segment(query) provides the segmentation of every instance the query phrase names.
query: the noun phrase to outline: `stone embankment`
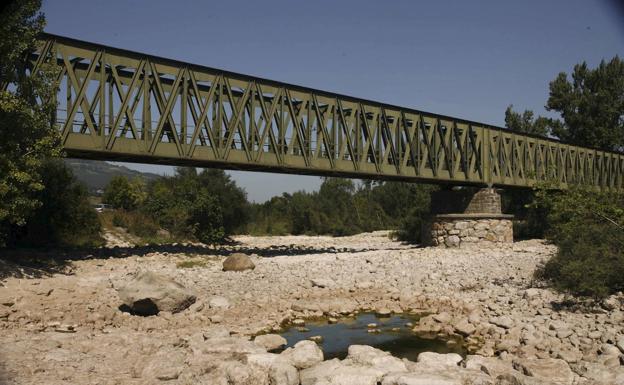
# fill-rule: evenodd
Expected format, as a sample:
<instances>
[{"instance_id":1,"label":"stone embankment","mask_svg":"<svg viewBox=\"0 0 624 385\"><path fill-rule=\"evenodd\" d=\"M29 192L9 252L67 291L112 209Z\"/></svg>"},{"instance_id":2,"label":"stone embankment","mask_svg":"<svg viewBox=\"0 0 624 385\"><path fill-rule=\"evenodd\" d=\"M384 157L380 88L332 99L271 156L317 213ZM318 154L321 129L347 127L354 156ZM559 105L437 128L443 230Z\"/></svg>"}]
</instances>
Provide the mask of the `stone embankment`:
<instances>
[{"instance_id":1,"label":"stone embankment","mask_svg":"<svg viewBox=\"0 0 624 385\"><path fill-rule=\"evenodd\" d=\"M319 237L238 237L241 248L247 251L255 268L241 271L222 271L227 253L208 249L197 255L197 248L181 246L165 251L141 249L140 254L116 258L96 258L74 261L62 273L37 277L45 271L30 269L31 276L15 277L15 266L5 262L0 265L4 275L0 287L0 384L302 384L306 385L353 384L407 385L412 384L624 384L623 354L624 345L622 296L611 297L599 306L578 303L533 282L533 270L553 254L556 249L540 241L527 241L492 249L466 249L414 248L389 240L384 232L341 238ZM274 333L287 323L314 317L344 318L363 310L424 315L414 327L415 333L463 336L471 352L466 358L453 354L420 353L417 362L397 358L369 346L352 345L345 360L324 360L322 351L313 341L304 341L280 353L272 351L285 343L279 336L258 334ZM144 276L145 271L156 274L147 281L168 286L162 277L182 285L178 298L184 309L164 298L152 304L165 306L155 315L143 317L119 309L124 302L135 304L144 293L161 293L150 286L126 295L128 284ZM270 258L258 256L270 250L280 250Z\"/></svg>"}]
</instances>

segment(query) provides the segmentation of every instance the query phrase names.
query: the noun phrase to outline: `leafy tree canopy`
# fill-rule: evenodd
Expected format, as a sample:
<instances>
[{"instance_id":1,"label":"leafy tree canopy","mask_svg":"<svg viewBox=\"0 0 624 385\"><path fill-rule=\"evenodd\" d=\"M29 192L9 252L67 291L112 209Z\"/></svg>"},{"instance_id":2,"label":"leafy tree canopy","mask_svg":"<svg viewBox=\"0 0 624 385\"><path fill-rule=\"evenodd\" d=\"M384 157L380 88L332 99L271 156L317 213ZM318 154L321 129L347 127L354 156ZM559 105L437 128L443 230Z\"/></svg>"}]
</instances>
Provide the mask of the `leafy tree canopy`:
<instances>
[{"instance_id":1,"label":"leafy tree canopy","mask_svg":"<svg viewBox=\"0 0 624 385\"><path fill-rule=\"evenodd\" d=\"M60 154L57 131L52 126L55 104L54 96L56 92L54 81L54 72L46 66L34 76L27 76L25 55L34 48L37 34L42 31L44 24L44 17L39 11L41 4L40 0L10 1L0 14L0 135L1 139L0 144L0 246L5 244L10 227L14 225L24 225L29 217L41 204L39 192L44 188L41 172L45 158Z\"/></svg>"},{"instance_id":2,"label":"leafy tree canopy","mask_svg":"<svg viewBox=\"0 0 624 385\"><path fill-rule=\"evenodd\" d=\"M596 147L612 150L620 150L624 148L624 62L616 55L610 62L602 60L596 69L590 69L585 62L575 65L570 81L567 74L562 72L550 84L550 96L546 106L548 110L556 111L560 113L564 123L553 127L553 134L566 141L576 144Z\"/></svg>"},{"instance_id":3,"label":"leafy tree canopy","mask_svg":"<svg viewBox=\"0 0 624 385\"><path fill-rule=\"evenodd\" d=\"M505 122L507 127L517 131L541 135L551 135L571 144L620 151L624 150L624 61L616 56L608 62L602 60L596 69L592 69L584 62L576 65L570 77L565 72L561 72L549 85L550 91L546 109L560 114L561 119L551 119L539 116L535 118L532 111L526 109L522 114L514 111L510 105L505 112Z\"/></svg>"},{"instance_id":4,"label":"leafy tree canopy","mask_svg":"<svg viewBox=\"0 0 624 385\"><path fill-rule=\"evenodd\" d=\"M507 107L505 114L505 123L507 128L519 132L536 135L545 136L550 133L550 129L553 124L553 120L539 116L536 119L532 110L526 110L522 113L515 112L512 105Z\"/></svg>"}]
</instances>

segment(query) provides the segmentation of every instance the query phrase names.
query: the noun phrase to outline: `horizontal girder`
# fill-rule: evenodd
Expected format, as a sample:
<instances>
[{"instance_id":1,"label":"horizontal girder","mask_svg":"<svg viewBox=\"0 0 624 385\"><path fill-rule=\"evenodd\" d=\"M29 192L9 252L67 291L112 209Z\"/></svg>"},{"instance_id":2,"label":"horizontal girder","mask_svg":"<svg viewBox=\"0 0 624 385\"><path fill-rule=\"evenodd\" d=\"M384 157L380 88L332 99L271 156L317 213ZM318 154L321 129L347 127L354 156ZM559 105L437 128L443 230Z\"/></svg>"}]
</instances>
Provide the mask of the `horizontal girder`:
<instances>
[{"instance_id":1,"label":"horizontal girder","mask_svg":"<svg viewBox=\"0 0 624 385\"><path fill-rule=\"evenodd\" d=\"M514 132L498 127L244 75L52 35L46 34L40 38L38 50L31 57L31 74L37 74L43 63L54 63L59 69L57 124L68 156L96 159L319 175L442 183L530 187L538 181L553 180L563 188L571 184L583 184L605 189L624 189L624 154L569 145L556 140Z\"/></svg>"}]
</instances>

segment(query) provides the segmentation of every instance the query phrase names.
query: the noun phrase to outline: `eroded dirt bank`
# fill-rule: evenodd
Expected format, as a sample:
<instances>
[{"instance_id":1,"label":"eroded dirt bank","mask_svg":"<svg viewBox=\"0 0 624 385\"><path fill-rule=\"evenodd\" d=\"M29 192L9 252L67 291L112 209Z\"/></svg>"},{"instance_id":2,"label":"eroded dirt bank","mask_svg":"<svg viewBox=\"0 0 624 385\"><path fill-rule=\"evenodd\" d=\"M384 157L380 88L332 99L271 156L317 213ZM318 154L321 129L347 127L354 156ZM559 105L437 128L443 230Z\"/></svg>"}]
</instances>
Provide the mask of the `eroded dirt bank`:
<instances>
[{"instance_id":1,"label":"eroded dirt bank","mask_svg":"<svg viewBox=\"0 0 624 385\"><path fill-rule=\"evenodd\" d=\"M535 267L553 254L556 249L539 241L523 241L508 247L474 250L419 249L389 240L385 231L342 238L293 236L289 237L237 237L240 246L219 250L180 246L157 249L144 248L96 255L91 259L75 260L48 277L17 276L15 266L3 261L0 295L0 383L19 384L373 384L609 384L624 383L624 368L620 367L624 318L619 297L613 297L600 308L579 308L559 294L535 286L532 280ZM319 316L340 317L361 309L371 309L382 312L431 312L416 325L414 331L464 335L474 354L459 362L455 357L424 357L417 363L396 359L373 349L354 348L346 359L320 362L316 346L307 344L276 356L251 340L253 335L278 329L285 322ZM188 309L176 314L163 312L151 317L134 316L119 310L120 301L117 290L138 272L147 270L162 274L192 289L199 300ZM243 272L222 272L222 261L236 248L251 254L256 269ZM26 274L37 276L47 271L28 269Z\"/></svg>"}]
</instances>

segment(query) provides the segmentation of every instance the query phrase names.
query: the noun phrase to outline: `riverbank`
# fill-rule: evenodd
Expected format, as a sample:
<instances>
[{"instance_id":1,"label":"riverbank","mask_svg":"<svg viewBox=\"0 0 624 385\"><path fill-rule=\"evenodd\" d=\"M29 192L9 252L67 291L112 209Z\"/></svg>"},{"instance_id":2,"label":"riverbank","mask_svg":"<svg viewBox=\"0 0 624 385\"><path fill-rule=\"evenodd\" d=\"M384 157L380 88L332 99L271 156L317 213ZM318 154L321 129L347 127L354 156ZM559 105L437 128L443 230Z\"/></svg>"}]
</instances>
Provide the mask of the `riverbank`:
<instances>
[{"instance_id":1,"label":"riverbank","mask_svg":"<svg viewBox=\"0 0 624 385\"><path fill-rule=\"evenodd\" d=\"M163 381L169 384L291 384L412 384L429 383L530 384L624 384L624 370L620 364L624 340L622 330L624 316L619 298L612 298L601 307L581 305L534 282L533 271L557 250L541 241L522 241L506 247L478 250L418 248L390 240L384 231L341 238L296 236L278 237L237 237L238 246L221 249L181 246L165 250L144 248L136 255L130 250L104 257L72 261L49 276L30 278L7 277L0 281L0 379L9 384L149 384ZM347 316L361 310L382 312L427 314L414 327L416 333L461 334L473 353L464 360L451 356L433 358L425 356L417 363L385 356L382 352L353 349L344 361L331 360L319 363L313 346L304 345L299 356L312 357L302 365L292 352L274 356L250 340L257 334L279 331L283 325L298 319ZM117 289L128 283L137 272L148 270L170 278L193 290L198 300L188 309L175 314L163 312L156 316L140 317L118 310L121 304ZM242 272L224 272L221 265L227 254L240 249L250 253L256 269Z\"/></svg>"}]
</instances>

